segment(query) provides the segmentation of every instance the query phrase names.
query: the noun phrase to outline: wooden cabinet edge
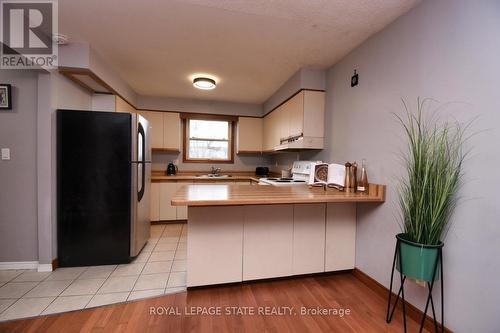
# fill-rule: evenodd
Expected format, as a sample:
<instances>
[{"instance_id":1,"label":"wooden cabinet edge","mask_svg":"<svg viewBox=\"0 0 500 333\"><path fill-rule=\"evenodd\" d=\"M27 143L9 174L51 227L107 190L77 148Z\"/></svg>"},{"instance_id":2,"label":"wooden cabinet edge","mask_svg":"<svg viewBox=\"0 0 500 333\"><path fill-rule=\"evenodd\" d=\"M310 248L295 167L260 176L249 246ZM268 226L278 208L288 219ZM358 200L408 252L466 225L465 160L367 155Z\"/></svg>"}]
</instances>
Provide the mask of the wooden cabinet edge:
<instances>
[{"instance_id":1,"label":"wooden cabinet edge","mask_svg":"<svg viewBox=\"0 0 500 333\"><path fill-rule=\"evenodd\" d=\"M152 152L163 152L176 153L180 153L180 149L174 148L152 148Z\"/></svg>"},{"instance_id":2,"label":"wooden cabinet edge","mask_svg":"<svg viewBox=\"0 0 500 333\"><path fill-rule=\"evenodd\" d=\"M244 155L249 154L247 155L254 154L261 154L264 152L260 151L254 150L256 151L250 150L239 150L235 153L238 155Z\"/></svg>"}]
</instances>

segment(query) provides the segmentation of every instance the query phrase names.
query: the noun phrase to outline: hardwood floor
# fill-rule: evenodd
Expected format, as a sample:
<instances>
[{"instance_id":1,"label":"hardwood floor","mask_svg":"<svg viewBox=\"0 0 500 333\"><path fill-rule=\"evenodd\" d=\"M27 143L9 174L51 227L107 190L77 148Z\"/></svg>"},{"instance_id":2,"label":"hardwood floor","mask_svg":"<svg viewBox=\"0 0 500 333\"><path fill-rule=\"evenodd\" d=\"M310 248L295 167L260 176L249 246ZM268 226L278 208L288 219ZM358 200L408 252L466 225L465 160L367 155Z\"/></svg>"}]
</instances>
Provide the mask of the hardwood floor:
<instances>
[{"instance_id":1,"label":"hardwood floor","mask_svg":"<svg viewBox=\"0 0 500 333\"><path fill-rule=\"evenodd\" d=\"M401 313L398 309L391 324L385 324L386 299L375 293L350 273L241 284L232 286L215 287L191 290L177 294L144 300L48 316L43 316L31 319L0 323L0 332L95 332L105 331L136 332L340 332L403 332ZM338 315L301 315L301 307L350 310L350 314L345 314L342 318ZM185 312L186 306L190 312L191 307L220 307L222 315L191 315ZM231 307L249 307L255 311L255 315L224 315L225 311L231 311ZM285 315L274 314L264 315L258 313L259 311L278 309L272 307L293 307L293 313L289 314L287 309ZM158 313L168 307L180 311L181 315L150 315L150 307L163 307L155 309ZM417 332L419 325L408 317L408 332Z\"/></svg>"}]
</instances>

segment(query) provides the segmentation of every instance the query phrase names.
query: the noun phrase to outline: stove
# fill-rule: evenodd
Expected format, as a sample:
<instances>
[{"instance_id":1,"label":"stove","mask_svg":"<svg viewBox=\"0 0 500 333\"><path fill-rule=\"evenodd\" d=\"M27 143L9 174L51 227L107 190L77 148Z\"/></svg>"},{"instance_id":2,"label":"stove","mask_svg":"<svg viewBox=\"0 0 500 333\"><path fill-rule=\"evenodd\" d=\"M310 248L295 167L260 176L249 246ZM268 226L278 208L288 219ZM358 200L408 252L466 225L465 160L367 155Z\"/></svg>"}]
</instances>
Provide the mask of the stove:
<instances>
[{"instance_id":1,"label":"stove","mask_svg":"<svg viewBox=\"0 0 500 333\"><path fill-rule=\"evenodd\" d=\"M311 168L311 163L314 162L306 161L294 161L292 169L292 178L261 178L259 184L265 185L284 186L307 185Z\"/></svg>"}]
</instances>

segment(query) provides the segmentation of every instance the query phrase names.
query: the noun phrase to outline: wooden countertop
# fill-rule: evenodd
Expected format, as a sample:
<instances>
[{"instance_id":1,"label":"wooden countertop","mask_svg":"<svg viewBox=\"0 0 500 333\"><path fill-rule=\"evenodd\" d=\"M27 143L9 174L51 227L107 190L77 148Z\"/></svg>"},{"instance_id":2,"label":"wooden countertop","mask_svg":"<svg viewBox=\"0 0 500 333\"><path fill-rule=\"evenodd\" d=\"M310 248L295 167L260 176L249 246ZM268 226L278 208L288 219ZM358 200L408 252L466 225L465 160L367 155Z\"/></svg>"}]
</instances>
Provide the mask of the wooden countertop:
<instances>
[{"instance_id":1,"label":"wooden countertop","mask_svg":"<svg viewBox=\"0 0 500 333\"><path fill-rule=\"evenodd\" d=\"M330 187L326 192L321 187L295 186L247 185L238 185L185 185L180 188L172 199L171 204L174 206L214 206L237 205L289 204L312 203L370 202L381 203L385 201L385 185L370 184L369 193L367 194L339 191Z\"/></svg>"},{"instance_id":2,"label":"wooden countertop","mask_svg":"<svg viewBox=\"0 0 500 333\"><path fill-rule=\"evenodd\" d=\"M152 182L163 182L167 181L188 180L211 181L220 181L243 180L252 180L258 182L259 178L256 176L239 176L233 175L229 177L207 177L191 175L181 175L165 176L167 175L160 176L156 176L152 175Z\"/></svg>"},{"instance_id":3,"label":"wooden countertop","mask_svg":"<svg viewBox=\"0 0 500 333\"><path fill-rule=\"evenodd\" d=\"M229 181L234 180L249 181L251 180L257 182L259 181L259 177L252 172L245 172L239 171L224 173L222 173L230 176L228 177L207 177L208 172L199 171L195 172L195 171L180 172L175 175L168 176L162 171L153 171L151 181L154 182L163 182L183 180L190 181Z\"/></svg>"}]
</instances>

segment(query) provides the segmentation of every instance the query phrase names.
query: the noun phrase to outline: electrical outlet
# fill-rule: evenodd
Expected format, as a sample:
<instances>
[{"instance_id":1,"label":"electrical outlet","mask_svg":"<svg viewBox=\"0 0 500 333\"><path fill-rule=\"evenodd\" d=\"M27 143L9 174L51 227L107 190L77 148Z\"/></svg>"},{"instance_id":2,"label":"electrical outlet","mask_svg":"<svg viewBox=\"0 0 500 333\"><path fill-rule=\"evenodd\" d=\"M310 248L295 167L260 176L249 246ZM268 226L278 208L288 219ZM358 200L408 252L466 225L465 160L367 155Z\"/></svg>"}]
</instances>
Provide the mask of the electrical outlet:
<instances>
[{"instance_id":1,"label":"electrical outlet","mask_svg":"<svg viewBox=\"0 0 500 333\"><path fill-rule=\"evenodd\" d=\"M1 160L10 160L10 149L8 148L1 148Z\"/></svg>"}]
</instances>

